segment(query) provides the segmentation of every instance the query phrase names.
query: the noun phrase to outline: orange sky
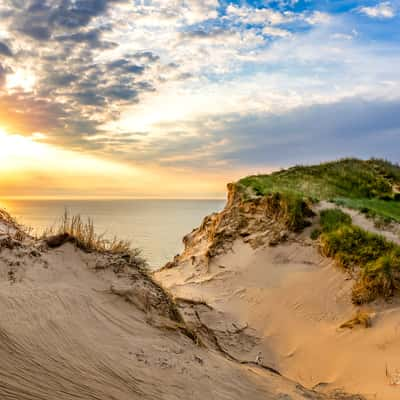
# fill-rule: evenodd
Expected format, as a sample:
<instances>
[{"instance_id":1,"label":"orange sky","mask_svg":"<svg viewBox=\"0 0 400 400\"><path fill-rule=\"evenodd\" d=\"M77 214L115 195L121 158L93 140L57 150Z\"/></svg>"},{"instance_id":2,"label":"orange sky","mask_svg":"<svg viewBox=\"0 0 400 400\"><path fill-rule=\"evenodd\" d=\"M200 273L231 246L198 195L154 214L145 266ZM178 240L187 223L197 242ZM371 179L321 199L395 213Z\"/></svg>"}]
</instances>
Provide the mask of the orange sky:
<instances>
[{"instance_id":1,"label":"orange sky","mask_svg":"<svg viewBox=\"0 0 400 400\"><path fill-rule=\"evenodd\" d=\"M125 164L81 154L82 153L70 151L40 142L43 134L35 134L30 138L19 135L9 135L1 128L0 133L0 197L71 197L75 198L102 197L116 198L129 197L170 197L174 198L225 197L225 183L240 176L239 171L229 177L229 172L219 175L214 173L209 175L200 173L192 174L189 170L181 171L176 170L168 171L158 167L134 167L129 164Z\"/></svg>"}]
</instances>

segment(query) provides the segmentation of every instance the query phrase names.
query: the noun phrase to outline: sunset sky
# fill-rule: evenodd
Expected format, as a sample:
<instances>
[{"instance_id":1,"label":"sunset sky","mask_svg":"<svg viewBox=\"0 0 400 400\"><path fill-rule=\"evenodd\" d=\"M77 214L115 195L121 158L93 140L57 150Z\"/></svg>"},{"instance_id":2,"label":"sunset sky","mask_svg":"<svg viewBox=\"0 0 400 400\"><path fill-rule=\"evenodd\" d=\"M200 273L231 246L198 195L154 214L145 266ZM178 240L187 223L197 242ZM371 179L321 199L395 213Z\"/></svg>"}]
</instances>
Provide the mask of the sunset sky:
<instances>
[{"instance_id":1,"label":"sunset sky","mask_svg":"<svg viewBox=\"0 0 400 400\"><path fill-rule=\"evenodd\" d=\"M227 182L251 173L264 172L298 163L308 163L348 156L388 158L400 162L400 1L300 0L263 1L185 0L0 0L0 196L75 197L222 197Z\"/></svg>"}]
</instances>

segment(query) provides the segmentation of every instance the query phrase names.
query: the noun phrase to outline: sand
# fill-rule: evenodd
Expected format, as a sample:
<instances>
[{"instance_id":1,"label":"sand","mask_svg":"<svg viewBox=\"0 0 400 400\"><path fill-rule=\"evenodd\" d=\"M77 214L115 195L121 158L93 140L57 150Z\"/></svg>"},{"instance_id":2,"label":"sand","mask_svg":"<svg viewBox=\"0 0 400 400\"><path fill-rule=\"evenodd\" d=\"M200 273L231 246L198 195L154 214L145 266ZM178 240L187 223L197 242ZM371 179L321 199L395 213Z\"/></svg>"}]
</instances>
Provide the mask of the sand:
<instances>
[{"instance_id":1,"label":"sand","mask_svg":"<svg viewBox=\"0 0 400 400\"><path fill-rule=\"evenodd\" d=\"M273 340L278 322L261 324L263 318L273 318L268 308L261 310L259 305L267 302L274 292L259 290L268 283L260 284L255 272L264 267L260 262L253 271L251 280L238 283L237 279L245 273L245 260L251 261L252 253L242 246L237 247L241 259L229 255L220 261L231 265L225 271L214 264L210 284L203 283L205 276L198 276L199 283L184 282L180 288L177 281L171 286L188 295L204 296L217 308L234 314L234 321L202 304L192 304L180 299L181 309L189 326L195 318L203 346L191 340L182 328L187 322L178 323L169 316L168 299L162 290L138 270L124 262L124 258L84 252L70 242L51 250L42 242L23 235L12 223L3 220L0 224L0 362L0 399L5 400L73 400L192 399L264 399L282 400L323 399L327 398L271 371L265 364L269 362L291 373L293 369L283 367L281 360L271 358L290 344L285 340ZM266 359L255 362L255 353L260 349ZM254 330L241 325L235 320L243 320L254 326ZM312 360L305 364L306 373L311 370ZM292 342L289 348L296 349L300 344ZM278 342L282 348L271 351ZM242 357L250 357L246 363L241 363ZM299 368L297 360L294 365Z\"/></svg>"},{"instance_id":2,"label":"sand","mask_svg":"<svg viewBox=\"0 0 400 400\"><path fill-rule=\"evenodd\" d=\"M220 320L235 326L246 327L244 331L257 343L252 347L231 345L231 352L236 346L236 356L243 360L262 359L263 363L274 368L291 379L311 388L327 391L339 388L352 393L362 393L367 399L386 400L398 400L400 396L400 302L394 299L390 304L379 300L365 307L372 317L372 328L339 329L340 325L354 316L357 310L351 303L351 289L354 282L330 260L320 255L317 244L309 238L312 226L300 235L293 236L273 247L266 244L256 247L244 242L241 238L235 240L232 249L213 258L208 262L201 261L200 253L207 247L207 235L199 231L192 233L191 243L195 244L192 250L196 257L190 257L190 248L171 266L156 273L156 278L164 284L175 296L198 300L208 303L220 316ZM399 238L395 232L378 230L369 219L351 210L354 222L368 230L381 233L397 242Z\"/></svg>"}]
</instances>

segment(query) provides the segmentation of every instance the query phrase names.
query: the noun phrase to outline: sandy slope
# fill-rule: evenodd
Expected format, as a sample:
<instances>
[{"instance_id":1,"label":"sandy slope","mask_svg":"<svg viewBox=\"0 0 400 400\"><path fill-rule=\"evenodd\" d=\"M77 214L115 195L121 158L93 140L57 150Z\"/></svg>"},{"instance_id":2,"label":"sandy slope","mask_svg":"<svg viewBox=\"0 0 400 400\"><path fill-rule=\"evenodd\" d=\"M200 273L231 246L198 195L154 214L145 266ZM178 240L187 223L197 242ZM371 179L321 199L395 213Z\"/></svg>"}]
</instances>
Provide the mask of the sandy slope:
<instances>
[{"instance_id":1,"label":"sandy slope","mask_svg":"<svg viewBox=\"0 0 400 400\"><path fill-rule=\"evenodd\" d=\"M398 400L400 396L400 385L390 385L390 380L397 380L400 376L396 370L400 370L400 304L396 300L391 304L374 303L368 306L374 316L372 328L339 329L340 325L354 315L356 309L351 303L350 294L353 282L329 260L320 256L316 244L309 239L310 228L301 235L293 237L275 247L264 245L254 249L240 239L236 240L231 251L215 257L209 263L199 262L199 253L206 248L207 236L203 231L194 231L190 240L194 245L192 250L197 258L190 257L190 248L177 260L174 266L156 273L156 277L177 296L205 301L219 312L222 318L248 328L244 330L257 339L257 345L251 348L241 348L240 359L254 359L261 353L264 363L277 369L284 375L309 387L316 387L322 390L341 388L354 393L362 393L371 399L384 400ZM355 221L368 228L370 223L357 214Z\"/></svg>"},{"instance_id":2,"label":"sandy slope","mask_svg":"<svg viewBox=\"0 0 400 400\"><path fill-rule=\"evenodd\" d=\"M168 318L168 303L159 288L120 258L84 253L70 243L56 249L48 249L43 243L3 233L10 232L6 223L0 223L0 272L0 400L41 400L94 399L98 400L167 399L273 399L282 400L323 399L327 397L306 390L292 382L255 364L241 364L214 346L200 347L178 330L175 322ZM200 318L204 318L201 328L205 332L204 343L209 339L212 345L212 330L205 322L218 325L220 316L205 306L187 305L181 307L189 321L191 309ZM246 349L251 337L238 328L234 333L225 335L225 346L232 340L237 344L243 339L241 351ZM252 295L252 303L258 302L257 295ZM210 295L216 298L211 284ZM221 307L227 306L222 300Z\"/></svg>"}]
</instances>

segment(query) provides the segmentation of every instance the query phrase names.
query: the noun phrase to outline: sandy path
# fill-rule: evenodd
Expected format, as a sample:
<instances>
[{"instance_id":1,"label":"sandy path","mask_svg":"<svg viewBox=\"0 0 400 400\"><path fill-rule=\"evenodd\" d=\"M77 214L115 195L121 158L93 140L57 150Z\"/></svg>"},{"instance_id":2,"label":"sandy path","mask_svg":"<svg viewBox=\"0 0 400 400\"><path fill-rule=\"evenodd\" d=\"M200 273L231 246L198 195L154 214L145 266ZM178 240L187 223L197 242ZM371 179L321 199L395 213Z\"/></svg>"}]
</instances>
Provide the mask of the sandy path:
<instances>
[{"instance_id":1,"label":"sandy path","mask_svg":"<svg viewBox=\"0 0 400 400\"><path fill-rule=\"evenodd\" d=\"M381 235L385 237L389 240L400 245L400 224L392 224L392 226L378 228L372 218L366 218L365 215L356 210L344 207L340 207L343 211L350 215L354 224L370 232ZM338 208L335 204L323 201L318 204L315 211L319 211L323 209Z\"/></svg>"}]
</instances>

